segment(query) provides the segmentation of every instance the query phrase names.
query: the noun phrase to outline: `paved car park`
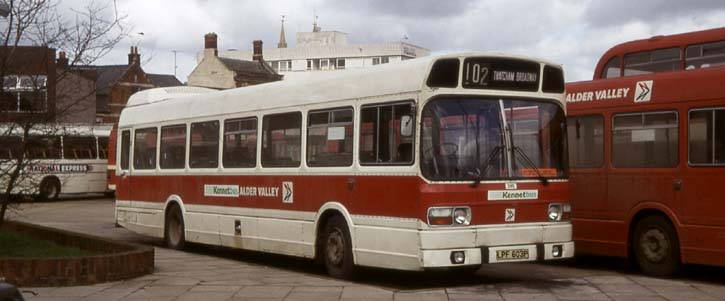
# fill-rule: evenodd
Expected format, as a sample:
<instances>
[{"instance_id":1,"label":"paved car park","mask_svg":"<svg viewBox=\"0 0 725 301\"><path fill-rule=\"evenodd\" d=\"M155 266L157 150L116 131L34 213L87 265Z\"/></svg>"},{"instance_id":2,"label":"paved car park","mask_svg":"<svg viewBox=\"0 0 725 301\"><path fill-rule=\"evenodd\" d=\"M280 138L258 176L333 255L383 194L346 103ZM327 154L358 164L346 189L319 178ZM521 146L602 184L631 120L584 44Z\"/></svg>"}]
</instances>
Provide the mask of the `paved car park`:
<instances>
[{"instance_id":1,"label":"paved car park","mask_svg":"<svg viewBox=\"0 0 725 301\"><path fill-rule=\"evenodd\" d=\"M643 276L629 269L623 259L587 258L554 263L499 264L483 266L474 277L466 277L447 272L417 273L370 269L363 270L357 281L341 281L327 277L323 269L306 260L282 256L201 246L194 246L183 252L163 248L161 240L142 236L115 226L113 208L114 204L112 199L66 200L56 202L24 204L10 218L43 225L121 240L155 246L156 265L154 274L127 281L106 283L88 286L39 288L22 288L28 300L258 300L417 300L673 300L725 300L725 269L709 267L689 267L684 276L676 279L659 279Z\"/></svg>"}]
</instances>

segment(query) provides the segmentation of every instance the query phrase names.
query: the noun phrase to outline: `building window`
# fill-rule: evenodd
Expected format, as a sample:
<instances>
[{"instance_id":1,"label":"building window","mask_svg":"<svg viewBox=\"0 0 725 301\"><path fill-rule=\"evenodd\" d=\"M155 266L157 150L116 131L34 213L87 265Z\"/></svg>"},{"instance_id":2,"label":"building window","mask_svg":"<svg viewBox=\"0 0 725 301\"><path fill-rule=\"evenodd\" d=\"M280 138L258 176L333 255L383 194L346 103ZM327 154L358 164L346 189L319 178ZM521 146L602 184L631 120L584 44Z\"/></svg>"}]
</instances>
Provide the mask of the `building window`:
<instances>
[{"instance_id":1,"label":"building window","mask_svg":"<svg viewBox=\"0 0 725 301\"><path fill-rule=\"evenodd\" d=\"M367 165L374 164L393 165L398 164L409 164L413 162L413 133L408 133L405 135L401 132L402 124L401 120L404 118L410 127L414 128L414 111L410 103L398 103L396 104L387 104L364 106L361 112L360 137L360 162Z\"/></svg>"},{"instance_id":2,"label":"building window","mask_svg":"<svg viewBox=\"0 0 725 301\"><path fill-rule=\"evenodd\" d=\"M681 68L681 50L678 48L669 48L667 49L662 49L628 54L624 56L624 76L647 74L680 70Z\"/></svg>"},{"instance_id":3,"label":"building window","mask_svg":"<svg viewBox=\"0 0 725 301\"><path fill-rule=\"evenodd\" d=\"M257 139L257 118L246 118L244 119L234 119L225 121L224 128L223 163L223 167L228 168L256 167Z\"/></svg>"},{"instance_id":4,"label":"building window","mask_svg":"<svg viewBox=\"0 0 725 301\"><path fill-rule=\"evenodd\" d=\"M622 114L613 116L612 141L612 163L615 167L634 168L657 168L676 167L678 163L678 120L676 112L655 112L651 113Z\"/></svg>"},{"instance_id":5,"label":"building window","mask_svg":"<svg viewBox=\"0 0 725 301\"><path fill-rule=\"evenodd\" d=\"M28 155L29 159L61 159L62 149L61 144L61 140L60 136L30 136L27 143Z\"/></svg>"},{"instance_id":6,"label":"building window","mask_svg":"<svg viewBox=\"0 0 725 301\"><path fill-rule=\"evenodd\" d=\"M311 112L308 116L307 147L307 164L310 166L349 166L352 164L353 142L353 109L339 109L334 110Z\"/></svg>"},{"instance_id":7,"label":"building window","mask_svg":"<svg viewBox=\"0 0 725 301\"><path fill-rule=\"evenodd\" d=\"M381 64L385 64L389 63L389 57L381 57Z\"/></svg>"},{"instance_id":8,"label":"building window","mask_svg":"<svg viewBox=\"0 0 725 301\"><path fill-rule=\"evenodd\" d=\"M725 41L719 41L710 43L688 46L686 50L686 62L685 64L687 69L705 68L713 66L725 65Z\"/></svg>"},{"instance_id":9,"label":"building window","mask_svg":"<svg viewBox=\"0 0 725 301\"><path fill-rule=\"evenodd\" d=\"M569 162L571 167L580 168L597 168L603 166L604 140L604 120L602 116L598 115L593 115L589 116L584 116L568 117L567 128L569 148Z\"/></svg>"},{"instance_id":10,"label":"building window","mask_svg":"<svg viewBox=\"0 0 725 301\"><path fill-rule=\"evenodd\" d=\"M689 133L688 135L689 161L691 165L710 166L716 165L720 166L725 165L725 108L716 108L714 109L706 109L694 110L689 113Z\"/></svg>"},{"instance_id":11,"label":"building window","mask_svg":"<svg viewBox=\"0 0 725 301\"><path fill-rule=\"evenodd\" d=\"M179 125L165 126L161 128L160 161L159 165L161 169L182 169L185 167L186 145L186 125L184 124Z\"/></svg>"},{"instance_id":12,"label":"building window","mask_svg":"<svg viewBox=\"0 0 725 301\"><path fill-rule=\"evenodd\" d=\"M319 59L310 59L308 60L307 61L307 70L320 70L321 62L321 60Z\"/></svg>"},{"instance_id":13,"label":"building window","mask_svg":"<svg viewBox=\"0 0 725 301\"><path fill-rule=\"evenodd\" d=\"M381 60L380 61L380 57L375 57L373 58L372 59L372 63L373 65L377 65L380 64Z\"/></svg>"},{"instance_id":14,"label":"building window","mask_svg":"<svg viewBox=\"0 0 725 301\"><path fill-rule=\"evenodd\" d=\"M218 168L219 144L219 121L209 121L207 122L192 123L190 133L190 147L189 164L190 168Z\"/></svg>"},{"instance_id":15,"label":"building window","mask_svg":"<svg viewBox=\"0 0 725 301\"><path fill-rule=\"evenodd\" d=\"M262 149L262 155L261 162L263 167L297 167L300 165L301 151L301 113L297 112L263 116Z\"/></svg>"},{"instance_id":16,"label":"building window","mask_svg":"<svg viewBox=\"0 0 725 301\"><path fill-rule=\"evenodd\" d=\"M130 146L131 142L130 137L130 131L128 130L123 130L121 136L121 153L120 166L122 170L128 170L129 168Z\"/></svg>"},{"instance_id":17,"label":"building window","mask_svg":"<svg viewBox=\"0 0 725 301\"><path fill-rule=\"evenodd\" d=\"M63 154L65 159L97 159L97 154L96 139L92 136L63 136Z\"/></svg>"},{"instance_id":18,"label":"building window","mask_svg":"<svg viewBox=\"0 0 725 301\"><path fill-rule=\"evenodd\" d=\"M329 60L327 59L321 59L320 62L320 69L322 70L326 70L331 69L329 64Z\"/></svg>"},{"instance_id":19,"label":"building window","mask_svg":"<svg viewBox=\"0 0 725 301\"><path fill-rule=\"evenodd\" d=\"M134 169L155 169L156 165L156 154L157 132L157 128L147 128L143 129L139 129L135 130L133 164Z\"/></svg>"},{"instance_id":20,"label":"building window","mask_svg":"<svg viewBox=\"0 0 725 301\"><path fill-rule=\"evenodd\" d=\"M337 59L336 62L336 69L345 69L345 59Z\"/></svg>"},{"instance_id":21,"label":"building window","mask_svg":"<svg viewBox=\"0 0 725 301\"><path fill-rule=\"evenodd\" d=\"M43 75L26 76L8 75L3 78L3 91L2 104L0 104L0 110L7 112L45 112L47 109L47 77Z\"/></svg>"},{"instance_id":22,"label":"building window","mask_svg":"<svg viewBox=\"0 0 725 301\"><path fill-rule=\"evenodd\" d=\"M273 69L277 72L282 72L291 71L291 60L285 60L281 61L271 61L270 64Z\"/></svg>"}]
</instances>

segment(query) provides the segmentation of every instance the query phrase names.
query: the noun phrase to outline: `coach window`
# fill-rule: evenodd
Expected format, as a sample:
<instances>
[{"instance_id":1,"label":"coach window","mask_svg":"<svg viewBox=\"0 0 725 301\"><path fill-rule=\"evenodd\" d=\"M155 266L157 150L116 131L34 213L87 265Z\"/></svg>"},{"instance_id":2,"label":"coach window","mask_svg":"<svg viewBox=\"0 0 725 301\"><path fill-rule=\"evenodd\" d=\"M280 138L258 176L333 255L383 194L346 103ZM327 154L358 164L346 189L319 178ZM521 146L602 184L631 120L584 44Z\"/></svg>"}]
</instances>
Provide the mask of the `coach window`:
<instances>
[{"instance_id":1,"label":"coach window","mask_svg":"<svg viewBox=\"0 0 725 301\"><path fill-rule=\"evenodd\" d=\"M662 49L628 54L624 56L624 76L647 74L670 71L681 70L681 50L678 48L669 48L667 49Z\"/></svg>"},{"instance_id":2,"label":"coach window","mask_svg":"<svg viewBox=\"0 0 725 301\"><path fill-rule=\"evenodd\" d=\"M678 120L676 112L654 112L650 113L620 114L613 117L612 148L612 162L615 167L632 168L664 168L678 166Z\"/></svg>"},{"instance_id":3,"label":"coach window","mask_svg":"<svg viewBox=\"0 0 725 301\"><path fill-rule=\"evenodd\" d=\"M120 166L122 170L128 170L129 168L130 146L130 131L128 130L124 130L121 134L121 151Z\"/></svg>"},{"instance_id":4,"label":"coach window","mask_svg":"<svg viewBox=\"0 0 725 301\"><path fill-rule=\"evenodd\" d=\"M109 138L107 137L97 137L98 149L98 158L101 159L108 159L108 150Z\"/></svg>"},{"instance_id":5,"label":"coach window","mask_svg":"<svg viewBox=\"0 0 725 301\"><path fill-rule=\"evenodd\" d=\"M159 164L161 169L183 169L185 166L186 144L186 125L182 124L183 125L174 125L161 127L160 158Z\"/></svg>"},{"instance_id":6,"label":"coach window","mask_svg":"<svg viewBox=\"0 0 725 301\"><path fill-rule=\"evenodd\" d=\"M157 128L147 128L143 129L139 129L135 130L134 142L133 165L134 169L144 170L145 169L155 169L156 165L157 132Z\"/></svg>"},{"instance_id":7,"label":"coach window","mask_svg":"<svg viewBox=\"0 0 725 301\"><path fill-rule=\"evenodd\" d=\"M96 146L96 141L95 137L91 136L63 136L63 154L65 159L96 159L96 155L97 151Z\"/></svg>"},{"instance_id":8,"label":"coach window","mask_svg":"<svg viewBox=\"0 0 725 301\"><path fill-rule=\"evenodd\" d=\"M307 164L310 166L349 166L352 164L353 136L353 109L339 109L335 110L310 112L308 116L307 147Z\"/></svg>"},{"instance_id":9,"label":"coach window","mask_svg":"<svg viewBox=\"0 0 725 301\"><path fill-rule=\"evenodd\" d=\"M718 42L714 42L703 44L688 46L686 50L686 57L685 61L686 69L708 68L709 67L721 65L725 65L725 41L720 41Z\"/></svg>"},{"instance_id":10,"label":"coach window","mask_svg":"<svg viewBox=\"0 0 725 301\"><path fill-rule=\"evenodd\" d=\"M191 123L190 140L190 149L189 164L190 168L218 168L219 144L219 121L210 121L208 122Z\"/></svg>"},{"instance_id":11,"label":"coach window","mask_svg":"<svg viewBox=\"0 0 725 301\"><path fill-rule=\"evenodd\" d=\"M619 56L615 56L608 61L603 68L600 77L603 78L617 78L621 76L621 74L620 61Z\"/></svg>"},{"instance_id":12,"label":"coach window","mask_svg":"<svg viewBox=\"0 0 725 301\"><path fill-rule=\"evenodd\" d=\"M364 165L382 164L383 165L400 165L413 163L413 144L415 123L414 118L414 111L411 103L398 103L396 104L381 104L377 105L363 106L361 113L360 136L360 162Z\"/></svg>"},{"instance_id":13,"label":"coach window","mask_svg":"<svg viewBox=\"0 0 725 301\"><path fill-rule=\"evenodd\" d=\"M60 136L30 136L27 143L28 155L29 159L61 159L62 148L61 147L61 140Z\"/></svg>"},{"instance_id":14,"label":"coach window","mask_svg":"<svg viewBox=\"0 0 725 301\"><path fill-rule=\"evenodd\" d=\"M263 167L300 167L301 157L301 113L297 112L263 116L263 123L261 161Z\"/></svg>"},{"instance_id":15,"label":"coach window","mask_svg":"<svg viewBox=\"0 0 725 301\"><path fill-rule=\"evenodd\" d=\"M693 165L725 165L725 108L718 108L716 109L710 109L694 110L689 113L689 133L688 137L689 153L689 162Z\"/></svg>"},{"instance_id":16,"label":"coach window","mask_svg":"<svg viewBox=\"0 0 725 301\"><path fill-rule=\"evenodd\" d=\"M22 150L21 145L22 147L22 139L18 136L0 136L0 163L8 160L17 158Z\"/></svg>"},{"instance_id":17,"label":"coach window","mask_svg":"<svg viewBox=\"0 0 725 301\"><path fill-rule=\"evenodd\" d=\"M569 162L571 167L576 168L600 168L603 164L603 131L604 133L603 117L599 115L592 115L590 116L577 116L568 118L567 126L567 130L569 146Z\"/></svg>"},{"instance_id":18,"label":"coach window","mask_svg":"<svg viewBox=\"0 0 725 301\"><path fill-rule=\"evenodd\" d=\"M238 119L226 120L224 124L223 157L222 156L223 167L228 168L256 167L257 141L257 118L246 118L244 119Z\"/></svg>"}]
</instances>

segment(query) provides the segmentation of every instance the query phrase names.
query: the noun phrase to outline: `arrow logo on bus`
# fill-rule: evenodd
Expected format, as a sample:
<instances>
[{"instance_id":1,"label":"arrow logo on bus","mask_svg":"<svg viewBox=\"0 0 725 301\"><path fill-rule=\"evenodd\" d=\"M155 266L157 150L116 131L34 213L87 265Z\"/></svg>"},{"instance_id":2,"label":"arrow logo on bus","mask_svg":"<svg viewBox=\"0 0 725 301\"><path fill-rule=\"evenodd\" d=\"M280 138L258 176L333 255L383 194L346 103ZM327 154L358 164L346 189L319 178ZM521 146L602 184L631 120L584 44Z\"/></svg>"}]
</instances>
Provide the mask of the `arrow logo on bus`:
<instances>
[{"instance_id":1,"label":"arrow logo on bus","mask_svg":"<svg viewBox=\"0 0 725 301\"><path fill-rule=\"evenodd\" d=\"M283 197L282 199L283 203L293 203L293 182L284 182L282 183L283 189Z\"/></svg>"},{"instance_id":2,"label":"arrow logo on bus","mask_svg":"<svg viewBox=\"0 0 725 301\"><path fill-rule=\"evenodd\" d=\"M636 95L635 102L647 102L651 100L652 83L651 79L650 81L643 81L637 82L636 87L636 92L635 90Z\"/></svg>"}]
</instances>

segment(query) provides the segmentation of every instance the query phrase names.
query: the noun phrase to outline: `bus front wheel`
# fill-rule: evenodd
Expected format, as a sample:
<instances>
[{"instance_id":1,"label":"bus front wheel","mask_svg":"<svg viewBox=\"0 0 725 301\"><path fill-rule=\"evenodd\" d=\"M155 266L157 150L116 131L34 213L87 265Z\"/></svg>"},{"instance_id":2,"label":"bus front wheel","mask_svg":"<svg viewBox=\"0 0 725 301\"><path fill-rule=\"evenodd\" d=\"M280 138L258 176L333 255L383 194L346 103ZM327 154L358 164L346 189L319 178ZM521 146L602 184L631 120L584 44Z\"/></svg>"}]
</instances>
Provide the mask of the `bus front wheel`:
<instances>
[{"instance_id":1,"label":"bus front wheel","mask_svg":"<svg viewBox=\"0 0 725 301\"><path fill-rule=\"evenodd\" d=\"M166 215L165 230L165 234L164 236L166 245L172 249L180 250L184 248L185 244L185 232L184 225L183 216L179 207L177 206L172 206L169 210Z\"/></svg>"},{"instance_id":2,"label":"bus front wheel","mask_svg":"<svg viewBox=\"0 0 725 301\"><path fill-rule=\"evenodd\" d=\"M39 201L45 201L49 200L54 201L58 199L60 192L60 185L59 181L55 178L51 177L45 177L41 182L39 186L39 191L38 195L36 199Z\"/></svg>"},{"instance_id":3,"label":"bus front wheel","mask_svg":"<svg viewBox=\"0 0 725 301\"><path fill-rule=\"evenodd\" d=\"M342 279L352 279L355 271L352 249L351 238L348 225L341 216L337 215L331 218L325 225L324 245L323 252L325 266L327 271L331 276Z\"/></svg>"},{"instance_id":4,"label":"bus front wheel","mask_svg":"<svg viewBox=\"0 0 725 301\"><path fill-rule=\"evenodd\" d=\"M633 249L637 264L644 273L650 275L658 277L669 277L675 275L681 266L679 244L676 232L673 226L668 220L661 216L657 215L653 215L644 218L638 222L634 231L633 244Z\"/></svg>"}]
</instances>

